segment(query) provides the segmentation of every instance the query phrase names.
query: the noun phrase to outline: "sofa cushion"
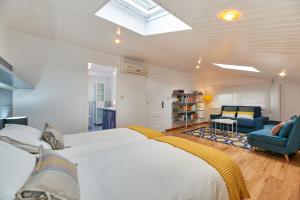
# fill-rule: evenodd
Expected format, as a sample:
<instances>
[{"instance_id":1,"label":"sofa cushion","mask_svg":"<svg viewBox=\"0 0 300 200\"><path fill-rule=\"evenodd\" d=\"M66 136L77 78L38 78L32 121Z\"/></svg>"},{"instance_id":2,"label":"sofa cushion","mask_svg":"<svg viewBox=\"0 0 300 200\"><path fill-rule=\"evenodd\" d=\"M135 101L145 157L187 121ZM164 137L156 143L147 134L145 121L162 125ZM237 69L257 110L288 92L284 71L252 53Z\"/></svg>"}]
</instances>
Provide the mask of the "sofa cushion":
<instances>
[{"instance_id":1,"label":"sofa cushion","mask_svg":"<svg viewBox=\"0 0 300 200\"><path fill-rule=\"evenodd\" d=\"M273 136L271 132L271 130L267 129L263 129L249 133L247 137L248 137L248 141L257 141L274 145L281 146L285 146L288 140L288 139L280 137L281 136Z\"/></svg>"},{"instance_id":2,"label":"sofa cushion","mask_svg":"<svg viewBox=\"0 0 300 200\"><path fill-rule=\"evenodd\" d=\"M271 130L276 126L271 124L267 124L265 125L264 125L263 129L266 129Z\"/></svg>"},{"instance_id":3,"label":"sofa cushion","mask_svg":"<svg viewBox=\"0 0 300 200\"><path fill-rule=\"evenodd\" d=\"M241 118L239 118L237 119L238 123L238 126L250 127L252 127L250 128L255 127L255 125L254 120Z\"/></svg>"},{"instance_id":4,"label":"sofa cushion","mask_svg":"<svg viewBox=\"0 0 300 200\"><path fill-rule=\"evenodd\" d=\"M222 111L221 117L224 117L235 118L236 114L236 112L234 111Z\"/></svg>"},{"instance_id":5,"label":"sofa cushion","mask_svg":"<svg viewBox=\"0 0 300 200\"><path fill-rule=\"evenodd\" d=\"M248 112L242 111L238 111L237 114L237 118L252 119L253 121L254 117L254 112Z\"/></svg>"},{"instance_id":6,"label":"sofa cushion","mask_svg":"<svg viewBox=\"0 0 300 200\"><path fill-rule=\"evenodd\" d=\"M230 112L235 111L237 110L237 107L235 106L224 106L223 109L225 111L232 111Z\"/></svg>"},{"instance_id":7,"label":"sofa cushion","mask_svg":"<svg viewBox=\"0 0 300 200\"><path fill-rule=\"evenodd\" d=\"M296 115L293 116L289 119L292 120L294 122L297 120L298 116Z\"/></svg>"},{"instance_id":8,"label":"sofa cushion","mask_svg":"<svg viewBox=\"0 0 300 200\"><path fill-rule=\"evenodd\" d=\"M288 137L291 130L293 126L294 122L291 120L287 120L289 121L286 121L282 127L279 132L279 136L283 138L287 138Z\"/></svg>"},{"instance_id":9,"label":"sofa cushion","mask_svg":"<svg viewBox=\"0 0 300 200\"><path fill-rule=\"evenodd\" d=\"M242 105L241 108L240 106L238 110L244 112L254 112L254 107L250 107L246 106L243 107Z\"/></svg>"},{"instance_id":10,"label":"sofa cushion","mask_svg":"<svg viewBox=\"0 0 300 200\"><path fill-rule=\"evenodd\" d=\"M221 116L217 118L220 119L229 119L236 120L236 118L228 117L224 117Z\"/></svg>"}]
</instances>

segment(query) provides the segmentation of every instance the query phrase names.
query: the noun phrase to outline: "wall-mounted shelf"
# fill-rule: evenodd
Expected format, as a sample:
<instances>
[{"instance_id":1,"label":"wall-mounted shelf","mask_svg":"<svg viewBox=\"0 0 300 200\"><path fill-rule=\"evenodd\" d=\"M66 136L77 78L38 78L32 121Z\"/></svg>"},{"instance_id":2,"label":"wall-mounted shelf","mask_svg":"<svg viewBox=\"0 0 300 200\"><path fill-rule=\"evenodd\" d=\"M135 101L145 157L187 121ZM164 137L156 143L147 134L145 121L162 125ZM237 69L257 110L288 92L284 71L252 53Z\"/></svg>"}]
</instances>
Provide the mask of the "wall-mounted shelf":
<instances>
[{"instance_id":1,"label":"wall-mounted shelf","mask_svg":"<svg viewBox=\"0 0 300 200\"><path fill-rule=\"evenodd\" d=\"M9 89L7 90L24 89L33 89L33 87L29 84L19 78L14 74L12 70L12 66L1 57L0 58L0 88Z\"/></svg>"}]
</instances>

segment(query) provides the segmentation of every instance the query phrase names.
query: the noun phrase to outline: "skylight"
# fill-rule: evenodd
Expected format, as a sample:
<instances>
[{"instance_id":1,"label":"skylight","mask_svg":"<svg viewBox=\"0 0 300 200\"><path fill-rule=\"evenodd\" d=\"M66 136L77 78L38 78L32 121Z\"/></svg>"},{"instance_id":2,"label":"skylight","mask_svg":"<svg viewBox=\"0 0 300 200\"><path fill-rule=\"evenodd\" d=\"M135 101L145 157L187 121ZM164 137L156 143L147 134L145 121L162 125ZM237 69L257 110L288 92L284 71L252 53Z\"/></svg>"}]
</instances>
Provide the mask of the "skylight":
<instances>
[{"instance_id":1,"label":"skylight","mask_svg":"<svg viewBox=\"0 0 300 200\"><path fill-rule=\"evenodd\" d=\"M260 71L253 67L249 66L245 66L231 65L225 64L211 63L219 67L227 69L236 70L244 71L255 72L260 72Z\"/></svg>"},{"instance_id":2,"label":"skylight","mask_svg":"<svg viewBox=\"0 0 300 200\"><path fill-rule=\"evenodd\" d=\"M99 10L94 14L97 16L122 26L145 36L150 35L171 32L187 30L191 29L191 27L161 7L151 0L111 0Z\"/></svg>"}]
</instances>

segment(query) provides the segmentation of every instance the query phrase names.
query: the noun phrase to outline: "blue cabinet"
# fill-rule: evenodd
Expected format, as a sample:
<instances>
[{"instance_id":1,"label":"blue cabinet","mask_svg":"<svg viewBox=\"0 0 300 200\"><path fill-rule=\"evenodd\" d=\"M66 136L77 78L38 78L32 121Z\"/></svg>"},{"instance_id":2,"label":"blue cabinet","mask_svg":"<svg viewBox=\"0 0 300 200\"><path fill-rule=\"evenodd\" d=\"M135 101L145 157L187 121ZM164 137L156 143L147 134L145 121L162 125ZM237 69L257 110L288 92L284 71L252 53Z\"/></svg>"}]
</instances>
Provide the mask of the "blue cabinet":
<instances>
[{"instance_id":1,"label":"blue cabinet","mask_svg":"<svg viewBox=\"0 0 300 200\"><path fill-rule=\"evenodd\" d=\"M114 108L103 108L103 116L102 114L103 123L102 121L103 130L116 128L116 109Z\"/></svg>"}]
</instances>

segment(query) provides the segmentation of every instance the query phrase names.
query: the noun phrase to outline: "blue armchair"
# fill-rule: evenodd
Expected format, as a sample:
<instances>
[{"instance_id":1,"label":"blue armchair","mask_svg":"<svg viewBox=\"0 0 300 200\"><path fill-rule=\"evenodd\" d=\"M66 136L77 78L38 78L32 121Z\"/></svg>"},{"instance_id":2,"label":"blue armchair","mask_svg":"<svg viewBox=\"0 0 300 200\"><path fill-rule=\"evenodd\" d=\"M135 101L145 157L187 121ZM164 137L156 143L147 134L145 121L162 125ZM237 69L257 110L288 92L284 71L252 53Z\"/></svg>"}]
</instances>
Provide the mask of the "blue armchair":
<instances>
[{"instance_id":1,"label":"blue armchair","mask_svg":"<svg viewBox=\"0 0 300 200\"><path fill-rule=\"evenodd\" d=\"M222 106L221 109L221 111L236 111L234 112L241 111L247 111L254 112L254 119L235 118L233 118L237 120L238 124L238 131L243 133L247 133L262 129L269 119L268 117L263 117L262 114L261 107L255 106ZM217 115L211 115L211 119L213 119L222 118L221 114Z\"/></svg>"},{"instance_id":2,"label":"blue armchair","mask_svg":"<svg viewBox=\"0 0 300 200\"><path fill-rule=\"evenodd\" d=\"M272 133L272 128L276 125L272 124L264 125L264 129L256 131L249 133L247 139L248 139L248 143L253 146L254 151L256 146L257 147L272 151L284 155L287 162L289 162L289 155L296 153L300 148L300 118L296 116L291 118L293 122L292 128L291 128L286 137L280 136L273 136Z\"/></svg>"}]
</instances>

